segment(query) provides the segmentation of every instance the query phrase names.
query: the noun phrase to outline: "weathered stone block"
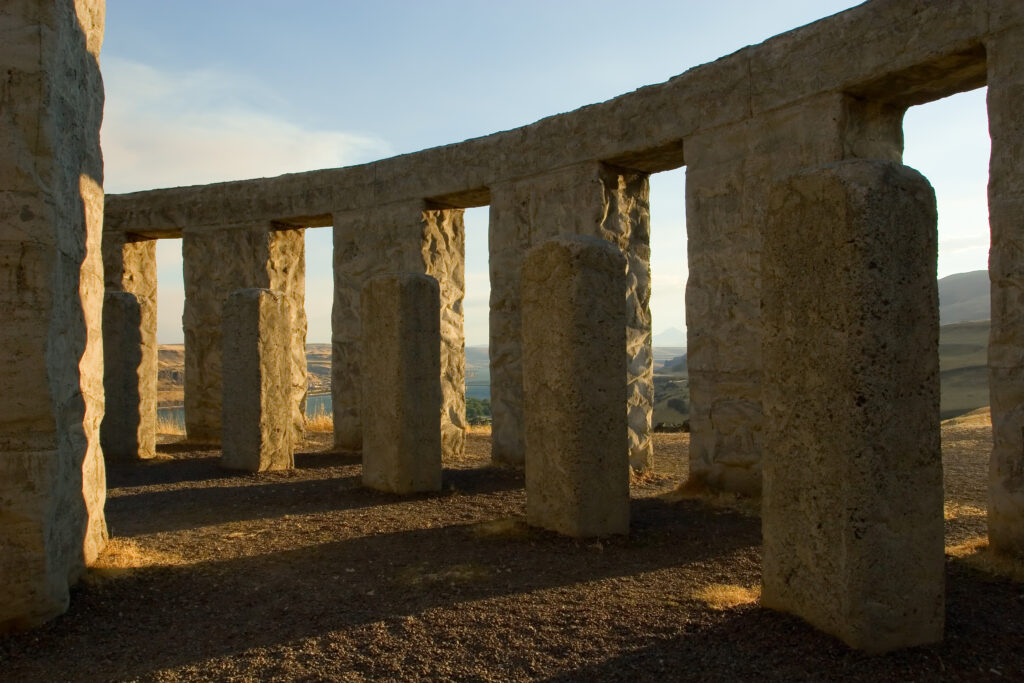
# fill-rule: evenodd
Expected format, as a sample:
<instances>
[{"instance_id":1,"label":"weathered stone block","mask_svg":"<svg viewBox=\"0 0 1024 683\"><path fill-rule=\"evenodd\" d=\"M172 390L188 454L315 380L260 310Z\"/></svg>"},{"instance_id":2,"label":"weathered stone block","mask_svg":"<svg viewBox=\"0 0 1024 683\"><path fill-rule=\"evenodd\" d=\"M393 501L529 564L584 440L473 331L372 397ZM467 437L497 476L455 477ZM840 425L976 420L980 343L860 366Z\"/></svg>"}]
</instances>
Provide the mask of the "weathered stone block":
<instances>
[{"instance_id":1,"label":"weathered stone block","mask_svg":"<svg viewBox=\"0 0 1024 683\"><path fill-rule=\"evenodd\" d=\"M101 426L101 444L106 459L147 459L155 456L156 434L156 400L143 400L142 391L152 373L144 364L144 347L141 335L142 312L138 298L133 293L108 291L105 295L103 313L104 371L104 389L106 397L106 409Z\"/></svg>"},{"instance_id":2,"label":"weathered stone block","mask_svg":"<svg viewBox=\"0 0 1024 683\"><path fill-rule=\"evenodd\" d=\"M441 411L442 453L444 458L459 458L463 455L466 426L465 409L465 356L462 300L464 296L464 248L465 232L462 210L433 209L420 202L408 202L400 205L381 207L354 216L336 217L334 229L334 259L335 295L332 316L332 398L334 418L335 447L357 451L362 445L362 422L360 416L361 315L360 300L362 287L374 276L395 271L426 274L435 278L440 286L441 308L441 384L443 403Z\"/></svg>"},{"instance_id":3,"label":"weathered stone block","mask_svg":"<svg viewBox=\"0 0 1024 683\"><path fill-rule=\"evenodd\" d=\"M802 171L780 182L770 196L762 262L764 285L764 380L763 605L796 614L854 647L875 652L939 641L943 631L944 585L942 468L939 427L936 200L928 182L915 171L891 162L851 161Z\"/></svg>"},{"instance_id":4,"label":"weathered stone block","mask_svg":"<svg viewBox=\"0 0 1024 683\"><path fill-rule=\"evenodd\" d=\"M100 247L104 203L99 135L103 98L98 59L103 30L103 3L98 0L15 3L0 10L6 30L0 41L0 138L5 152L0 161L0 350L0 540L0 632L35 626L63 612L69 604L69 587L96 557L108 538L104 519L105 479L99 428L103 414L102 335L103 276Z\"/></svg>"},{"instance_id":5,"label":"weathered stone block","mask_svg":"<svg viewBox=\"0 0 1024 683\"><path fill-rule=\"evenodd\" d=\"M626 378L630 466L641 472L653 464L650 434L653 405L653 362L651 354L650 271L648 176L591 162L492 188L489 236L491 292L490 307L490 361L492 425L492 458L500 463L521 464L524 460L522 397L520 275L526 250L550 237L578 234L601 238L618 246L627 259L624 299L627 331L625 346L629 355Z\"/></svg>"},{"instance_id":6,"label":"weathered stone block","mask_svg":"<svg viewBox=\"0 0 1024 683\"><path fill-rule=\"evenodd\" d=\"M292 422L290 304L284 293L265 289L251 288L233 292L225 303L223 314L223 428L221 465L225 468L258 471L291 469L294 464L295 433Z\"/></svg>"},{"instance_id":7,"label":"weathered stone block","mask_svg":"<svg viewBox=\"0 0 1024 683\"><path fill-rule=\"evenodd\" d=\"M363 484L374 489L400 494L424 491L438 491L441 487L442 432L440 420L443 403L441 382L440 288L436 279L427 275L408 273L376 275L363 286L361 297L362 358L361 371L361 393Z\"/></svg>"},{"instance_id":8,"label":"weathered stone block","mask_svg":"<svg viewBox=\"0 0 1024 683\"><path fill-rule=\"evenodd\" d=\"M305 357L306 319L304 309L304 233L302 229L272 230L267 227L256 227L243 230L184 230L182 247L185 293L183 323L185 342L185 384L184 397L187 439L194 442L219 443L221 437L222 393L222 310L225 299L235 290L247 288L264 288L282 292L290 301L291 331L291 394L289 399L295 441L300 438L304 427L304 410L307 387Z\"/></svg>"},{"instance_id":9,"label":"weathered stone block","mask_svg":"<svg viewBox=\"0 0 1024 683\"><path fill-rule=\"evenodd\" d=\"M626 259L614 245L595 237L563 237L544 242L529 251L522 270L522 328L527 510L527 523L577 537L629 533L629 459L628 419L623 407L626 396L626 309L615 292L626 291Z\"/></svg>"},{"instance_id":10,"label":"weathered stone block","mask_svg":"<svg viewBox=\"0 0 1024 683\"><path fill-rule=\"evenodd\" d=\"M989 379L993 433L993 448L990 466L988 517L990 545L995 552L1024 556L1024 445L1024 287L1024 128L1020 113L1024 103L1024 29L1016 28L992 37L987 43L989 129L992 142L988 191L991 237L989 270L992 286L992 313L989 352Z\"/></svg>"}]
</instances>

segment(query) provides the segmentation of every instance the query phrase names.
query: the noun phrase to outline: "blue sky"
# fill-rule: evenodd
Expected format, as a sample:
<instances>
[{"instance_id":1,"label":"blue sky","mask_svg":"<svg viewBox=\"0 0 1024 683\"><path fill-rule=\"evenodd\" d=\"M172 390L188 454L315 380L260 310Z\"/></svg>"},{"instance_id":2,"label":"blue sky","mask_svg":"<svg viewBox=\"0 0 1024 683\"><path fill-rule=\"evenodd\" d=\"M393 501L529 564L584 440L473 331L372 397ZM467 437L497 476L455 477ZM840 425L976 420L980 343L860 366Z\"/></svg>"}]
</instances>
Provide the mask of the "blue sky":
<instances>
[{"instance_id":1,"label":"blue sky","mask_svg":"<svg viewBox=\"0 0 1024 683\"><path fill-rule=\"evenodd\" d=\"M772 3L732 0L714 2L569 0L444 0L418 1L275 0L109 0L102 61L107 97L103 139L108 193L263 176L364 162L520 126L674 76L689 68L856 4L842 0L781 0ZM940 204L940 275L985 268L988 247L986 193L988 146L983 90L910 110L906 120L906 162L925 173L936 188ZM684 325L683 296L686 275L684 202L685 172L681 170L652 176L652 308L655 332ZM467 344L487 344L487 208L467 211ZM307 230L307 310L311 343L330 340L330 229ZM180 343L182 295L180 241L167 239L159 244L159 341Z\"/></svg>"}]
</instances>

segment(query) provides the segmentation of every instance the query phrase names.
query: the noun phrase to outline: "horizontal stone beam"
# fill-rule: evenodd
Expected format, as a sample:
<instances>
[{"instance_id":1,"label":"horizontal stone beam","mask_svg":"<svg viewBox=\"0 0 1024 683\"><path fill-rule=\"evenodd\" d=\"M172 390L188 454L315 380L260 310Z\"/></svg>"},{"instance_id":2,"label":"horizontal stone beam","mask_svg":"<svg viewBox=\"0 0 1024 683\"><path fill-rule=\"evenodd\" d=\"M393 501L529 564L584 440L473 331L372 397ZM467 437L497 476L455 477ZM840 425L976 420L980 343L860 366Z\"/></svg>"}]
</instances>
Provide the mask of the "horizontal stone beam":
<instances>
[{"instance_id":1,"label":"horizontal stone beam","mask_svg":"<svg viewBox=\"0 0 1024 683\"><path fill-rule=\"evenodd\" d=\"M985 84L985 38L1024 21L1013 0L960 0L923 4L916 0L876 0L751 46L658 84L509 131L361 165L265 178L107 196L105 230L157 237L177 237L183 228L249 228L260 222L309 227L329 226L335 213L415 199L430 199L445 207L468 207L489 203L489 186L545 173L579 162L599 160L637 171L652 172L683 166L686 138L715 128L744 121L823 93L841 92L880 103L907 106L978 87Z\"/></svg>"}]
</instances>

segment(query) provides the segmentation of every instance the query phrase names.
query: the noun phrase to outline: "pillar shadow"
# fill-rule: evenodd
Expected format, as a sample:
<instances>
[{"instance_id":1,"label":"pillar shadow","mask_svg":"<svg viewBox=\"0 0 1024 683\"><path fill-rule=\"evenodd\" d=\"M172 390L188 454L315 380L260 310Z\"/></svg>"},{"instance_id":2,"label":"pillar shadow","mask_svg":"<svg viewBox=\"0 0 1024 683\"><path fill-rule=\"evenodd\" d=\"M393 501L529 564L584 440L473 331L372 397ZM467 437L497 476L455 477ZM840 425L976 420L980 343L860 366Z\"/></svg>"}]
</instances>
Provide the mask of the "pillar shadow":
<instances>
[{"instance_id":1,"label":"pillar shadow","mask_svg":"<svg viewBox=\"0 0 1024 683\"><path fill-rule=\"evenodd\" d=\"M606 540L599 546L525 528L512 535L482 535L478 524L465 524L369 535L278 552L189 565L146 569L108 584L80 589L67 615L46 627L46 632L16 636L4 643L9 661L42 662L55 657L77 666L88 653L93 673L99 677L136 678L151 672L262 647L271 647L344 629L422 613L583 584L696 564L714 557L736 553L757 557L760 538L757 520L705 510L694 504L646 500L633 502L639 530L629 536ZM175 631L172 644L165 635L182 622L189 628ZM106 632L113 637L97 638L94 634ZM665 529L661 520L675 520Z\"/></svg>"}]
</instances>

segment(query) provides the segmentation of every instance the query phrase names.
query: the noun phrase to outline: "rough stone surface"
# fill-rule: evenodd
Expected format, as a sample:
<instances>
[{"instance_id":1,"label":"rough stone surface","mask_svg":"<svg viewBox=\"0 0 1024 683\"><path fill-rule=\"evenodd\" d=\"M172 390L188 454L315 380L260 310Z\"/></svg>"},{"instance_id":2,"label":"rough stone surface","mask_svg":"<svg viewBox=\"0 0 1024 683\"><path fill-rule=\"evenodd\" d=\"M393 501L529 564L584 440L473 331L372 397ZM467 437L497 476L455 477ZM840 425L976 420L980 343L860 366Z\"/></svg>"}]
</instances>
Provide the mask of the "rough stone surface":
<instances>
[{"instance_id":1,"label":"rough stone surface","mask_svg":"<svg viewBox=\"0 0 1024 683\"><path fill-rule=\"evenodd\" d=\"M141 309L139 300L132 293L107 291L104 298L103 317L104 379L103 383L106 400L106 410L101 426L101 443L105 459L128 459L151 458L155 456L155 402L150 402L153 408L151 416L144 408L140 379L144 346L141 339Z\"/></svg>"},{"instance_id":2,"label":"rough stone surface","mask_svg":"<svg viewBox=\"0 0 1024 683\"><path fill-rule=\"evenodd\" d=\"M367 281L376 275L397 271L430 275L440 283L441 311L441 382L443 401L441 411L442 453L444 458L458 458L463 454L466 427L465 408L465 361L463 316L465 231L462 210L432 209L419 201L381 208L334 222L334 261L335 295L332 316L332 397L335 443L338 448L356 450L362 447L362 425L360 417L360 369L361 357L360 292Z\"/></svg>"},{"instance_id":3,"label":"rough stone surface","mask_svg":"<svg viewBox=\"0 0 1024 683\"><path fill-rule=\"evenodd\" d=\"M1024 257L1024 122L1021 117L1024 100L1024 30L1018 29L999 34L986 43L989 75L988 104L989 126L992 143L990 164L989 203L991 238L989 272L992 283L992 309L989 354L989 380L993 429L993 447L990 471L988 522L991 547L1000 553L1024 555Z\"/></svg>"},{"instance_id":4,"label":"rough stone surface","mask_svg":"<svg viewBox=\"0 0 1024 683\"><path fill-rule=\"evenodd\" d=\"M876 652L940 641L943 633L944 595L943 488L939 425L937 247L935 196L919 173L892 162L851 161L809 169L781 181L771 195L763 258L764 298L764 382L763 605L796 614L855 648Z\"/></svg>"},{"instance_id":5,"label":"rough stone surface","mask_svg":"<svg viewBox=\"0 0 1024 683\"><path fill-rule=\"evenodd\" d=\"M690 482L713 489L758 496L761 490L761 283L760 254L762 233L770 215L765 209L771 181L799 169L862 155L877 159L899 160L902 151L901 110L871 109L848 97L828 95L769 113L750 121L694 138L688 146L686 203L689 270L686 290L687 352L691 401L691 415Z\"/></svg>"},{"instance_id":6,"label":"rough stone surface","mask_svg":"<svg viewBox=\"0 0 1024 683\"><path fill-rule=\"evenodd\" d=\"M624 302L627 318L626 348L629 360L626 378L630 465L639 472L650 468L652 453L650 434L653 405L653 362L651 352L649 212L649 184L646 174L628 173L592 162L533 179L492 188L489 242L491 291L490 300L490 360L493 458L500 463L521 464L524 460L522 404L522 353L520 299L520 280L525 250L552 237L578 234L601 238L618 246L627 258Z\"/></svg>"},{"instance_id":7,"label":"rough stone surface","mask_svg":"<svg viewBox=\"0 0 1024 683\"><path fill-rule=\"evenodd\" d=\"M540 243L529 251L522 269L522 330L525 445L525 476L528 523L577 538L629 533L629 480L627 414L622 407L628 391L623 379L628 365L624 347L627 336L627 310L620 297L609 294L626 290L626 259L619 249L598 237L560 237Z\"/></svg>"},{"instance_id":8,"label":"rough stone surface","mask_svg":"<svg viewBox=\"0 0 1024 683\"><path fill-rule=\"evenodd\" d=\"M186 230L183 236L183 256L185 295L183 322L185 341L185 417L188 440L198 442L219 443L221 438L222 392L222 310L225 299L233 291L246 288L264 288L282 292L289 301L292 319L290 332L291 342L292 374L290 403L296 440L304 428L304 412L307 387L305 357L306 319L304 305L304 235L302 230L274 230L258 227L244 231L194 232Z\"/></svg>"},{"instance_id":9,"label":"rough stone surface","mask_svg":"<svg viewBox=\"0 0 1024 683\"><path fill-rule=\"evenodd\" d=\"M101 428L101 435L105 457L152 459L155 455L158 389L157 296L156 240L137 239L123 234L107 233L103 238L102 248L106 291L104 314L104 355L107 408ZM131 295L138 310L131 318L138 327L134 330L123 327L129 321L119 313L128 313L129 299L124 297L109 298L111 293L126 293ZM114 308L107 314L107 307Z\"/></svg>"},{"instance_id":10,"label":"rough stone surface","mask_svg":"<svg viewBox=\"0 0 1024 683\"><path fill-rule=\"evenodd\" d=\"M291 469L294 464L294 448L297 436L292 416L292 341L289 328L293 318L289 299L283 293L265 289L251 288L236 291L229 296L224 305L222 330L223 348L223 430L221 463L224 468L258 471Z\"/></svg>"},{"instance_id":11,"label":"rough stone surface","mask_svg":"<svg viewBox=\"0 0 1024 683\"><path fill-rule=\"evenodd\" d=\"M329 226L341 213L362 211L386 204L430 198L456 208L488 204L490 187L585 162L604 160L635 171L654 172L689 164L687 139L825 94L856 93L859 100L904 106L928 101L985 85L985 53L978 48L985 37L1022 23L1018 0L952 0L924 3L919 0L874 0L735 52L660 83L638 89L602 103L542 119L533 124L487 136L362 165L202 186L136 193L110 197L108 230L172 235L184 228L242 226L270 220L285 220L301 226Z\"/></svg>"},{"instance_id":12,"label":"rough stone surface","mask_svg":"<svg viewBox=\"0 0 1024 683\"><path fill-rule=\"evenodd\" d=\"M362 329L361 396L363 485L378 490L402 494L425 491L439 491L441 486L442 436L440 421L443 405L440 324L441 320L440 287L433 277L413 272L377 275L367 281L361 292Z\"/></svg>"},{"instance_id":13,"label":"rough stone surface","mask_svg":"<svg viewBox=\"0 0 1024 683\"><path fill-rule=\"evenodd\" d=\"M97 61L103 35L103 2L79 0L63 2L19 2L0 6L0 138L4 152L0 168L0 354L0 631L35 626L67 610L70 586L105 545L107 533L104 520L105 472L98 433L103 414L102 337L103 272L100 249L104 202L99 133L104 95Z\"/></svg>"}]
</instances>

